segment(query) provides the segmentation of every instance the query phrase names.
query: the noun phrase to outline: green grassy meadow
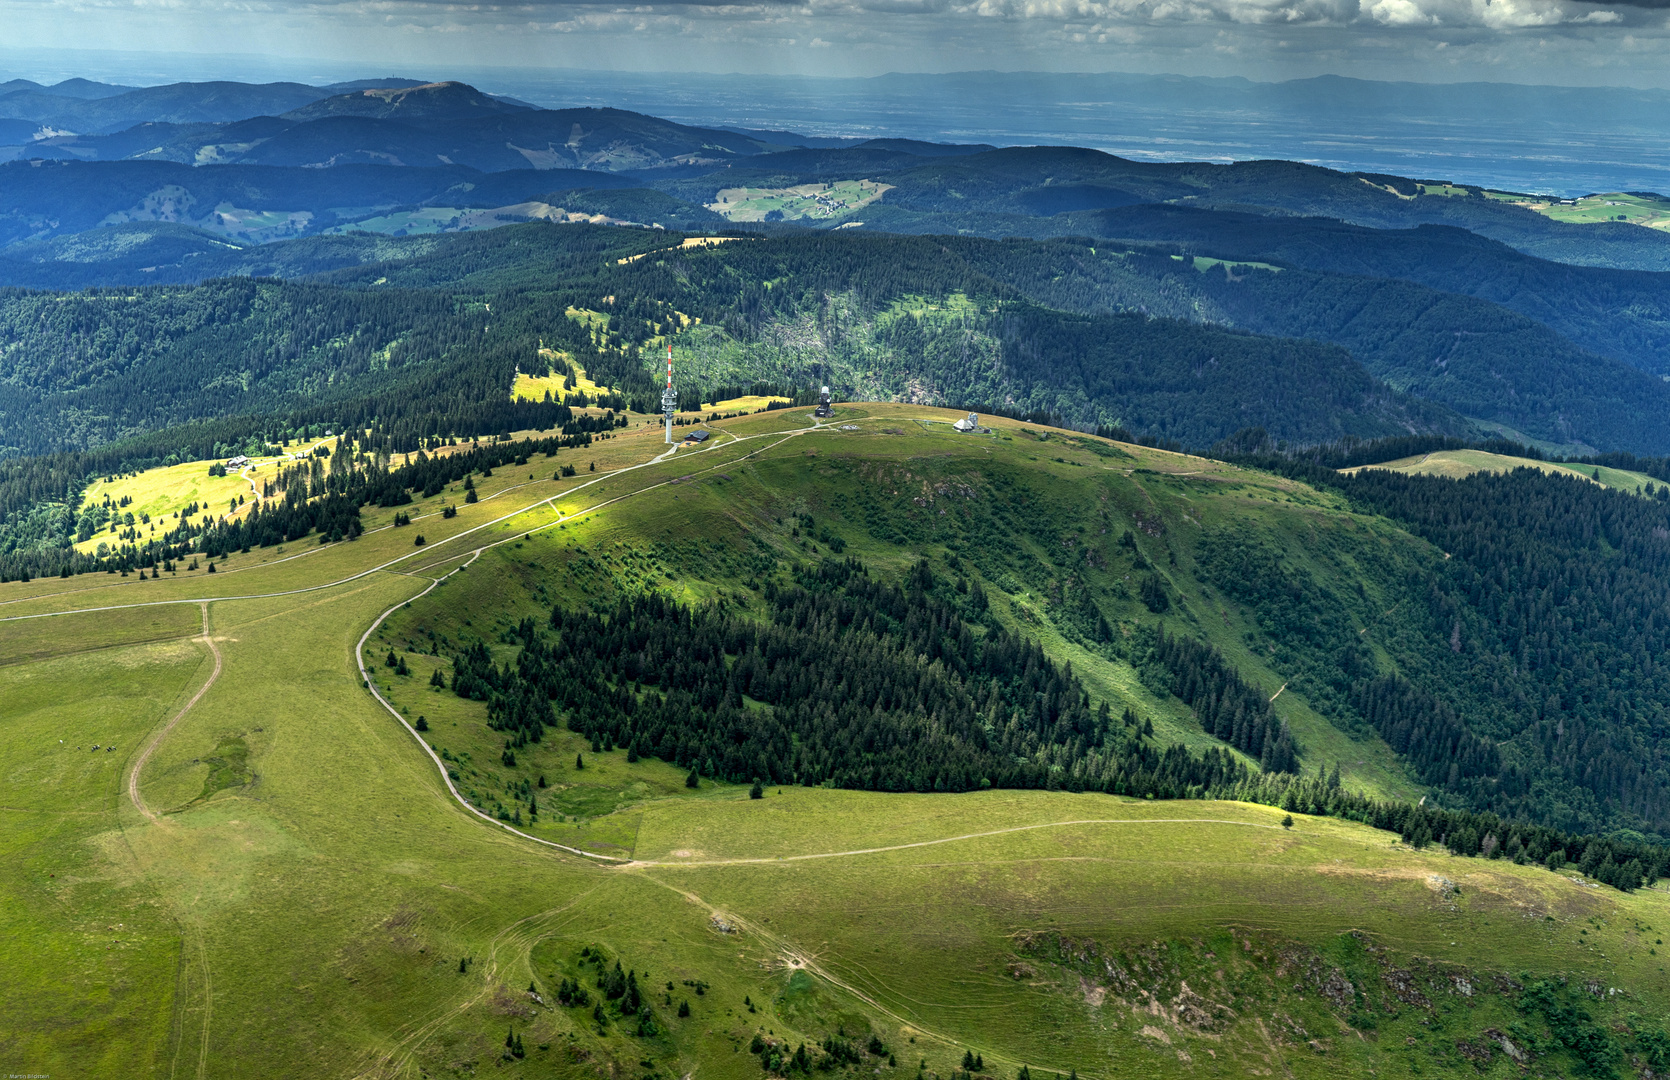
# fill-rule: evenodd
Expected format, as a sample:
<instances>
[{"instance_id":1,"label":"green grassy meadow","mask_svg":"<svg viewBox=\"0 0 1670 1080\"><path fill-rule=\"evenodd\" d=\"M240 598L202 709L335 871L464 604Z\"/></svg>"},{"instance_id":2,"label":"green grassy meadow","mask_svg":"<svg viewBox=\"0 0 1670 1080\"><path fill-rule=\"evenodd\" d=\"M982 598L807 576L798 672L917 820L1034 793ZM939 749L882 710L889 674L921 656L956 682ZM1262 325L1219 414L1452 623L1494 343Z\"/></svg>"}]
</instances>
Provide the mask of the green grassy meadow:
<instances>
[{"instance_id":1,"label":"green grassy meadow","mask_svg":"<svg viewBox=\"0 0 1670 1080\"><path fill-rule=\"evenodd\" d=\"M926 556L938 571L980 575L998 617L1074 663L1093 695L1151 716L1162 740L1208 744L1187 708L1152 691L1119 652L1064 631L1063 598L1079 587L1103 590L1122 634L1143 622L1116 547L1124 532L1171 591L1173 624L1208 638L1272 695L1289 679L1254 623L1197 565L1196 537L1230 527L1284 544L1320 582L1367 581L1362 612L1392 608L1397 574L1439 554L1301 484L1199 459L996 419L988 436L955 435L950 410L854 404L816 431L800 409L720 421L709 447L663 455L659 430L636 427L578 453L579 476L557 481L543 462L478 480L478 504L449 491L409 506L410 527L371 507L360 540L235 555L222 570L142 582L105 575L0 585L0 929L0 1054L11 1073L146 1076L762 1078L799 1046L839 1048L837 1074L951 1080L974 1052L977 1076L1155 1076L1522 1075L1515 1048L1535 1075L1579 1075L1587 1065L1518 991L1550 977L1567 1027L1632 1048L1613 1025L1657 1030L1670 1007L1660 941L1670 919L1666 892L1621 893L1533 867L1408 850L1390 833L1261 806L1035 791L889 795L821 788L686 785L684 771L555 728L508 763L483 705L428 685L450 650L479 639L507 662L506 629L559 603L604 607L645 588L750 610L759 580L793 561L853 555L885 575ZM1340 732L1291 685L1275 703L1303 740L1307 770L1338 763L1350 786L1401 799L1423 794L1378 738ZM591 861L526 839L460 806L422 746L362 685L354 652L373 624L362 656L379 689L456 773L458 789L490 815L512 811L527 835L612 857ZM624 1020L598 987L617 963L631 973L655 1021ZM177 716L137 775L149 818L128 799L128 779L143 746ZM1086 558L1069 580L1041 554L1068 543ZM1364 614L1364 639L1401 632ZM586 989L588 1004L561 1002L564 980Z\"/></svg>"},{"instance_id":2,"label":"green grassy meadow","mask_svg":"<svg viewBox=\"0 0 1670 1080\"><path fill-rule=\"evenodd\" d=\"M1606 221L1623 221L1652 228L1670 228L1670 201L1653 194L1616 192L1592 194L1573 200L1550 199L1499 192L1486 192L1488 197L1526 207L1556 221L1584 224Z\"/></svg>"},{"instance_id":3,"label":"green grassy meadow","mask_svg":"<svg viewBox=\"0 0 1670 1080\"><path fill-rule=\"evenodd\" d=\"M880 198L893 185L867 180L841 180L830 183L810 183L784 188L729 188L720 190L707 208L735 222L763 221L774 211L783 220L819 220L845 217Z\"/></svg>"},{"instance_id":4,"label":"green grassy meadow","mask_svg":"<svg viewBox=\"0 0 1670 1080\"><path fill-rule=\"evenodd\" d=\"M1480 471L1503 472L1519 468L1535 469L1548 474L1581 477L1609 488L1641 494L1646 485L1655 483L1651 477L1640 472L1603 466L1580 466L1464 449L1434 452L1362 468L1384 469L1410 474L1443 476L1457 479ZM1342 470L1353 473L1359 469Z\"/></svg>"}]
</instances>

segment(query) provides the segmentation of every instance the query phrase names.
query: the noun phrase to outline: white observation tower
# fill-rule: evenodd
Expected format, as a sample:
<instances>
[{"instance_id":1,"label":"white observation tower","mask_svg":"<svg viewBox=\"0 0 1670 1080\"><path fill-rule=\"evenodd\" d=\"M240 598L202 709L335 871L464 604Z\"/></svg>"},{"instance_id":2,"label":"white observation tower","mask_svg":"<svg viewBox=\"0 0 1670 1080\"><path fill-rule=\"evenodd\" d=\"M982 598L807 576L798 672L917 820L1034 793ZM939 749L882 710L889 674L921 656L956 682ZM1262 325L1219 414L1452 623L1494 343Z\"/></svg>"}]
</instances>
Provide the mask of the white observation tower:
<instances>
[{"instance_id":1,"label":"white observation tower","mask_svg":"<svg viewBox=\"0 0 1670 1080\"><path fill-rule=\"evenodd\" d=\"M677 397L673 386L672 371L672 350L670 340L667 346L667 380L662 402L665 419L665 440L667 444L673 443L673 422L675 413L677 409Z\"/></svg>"}]
</instances>

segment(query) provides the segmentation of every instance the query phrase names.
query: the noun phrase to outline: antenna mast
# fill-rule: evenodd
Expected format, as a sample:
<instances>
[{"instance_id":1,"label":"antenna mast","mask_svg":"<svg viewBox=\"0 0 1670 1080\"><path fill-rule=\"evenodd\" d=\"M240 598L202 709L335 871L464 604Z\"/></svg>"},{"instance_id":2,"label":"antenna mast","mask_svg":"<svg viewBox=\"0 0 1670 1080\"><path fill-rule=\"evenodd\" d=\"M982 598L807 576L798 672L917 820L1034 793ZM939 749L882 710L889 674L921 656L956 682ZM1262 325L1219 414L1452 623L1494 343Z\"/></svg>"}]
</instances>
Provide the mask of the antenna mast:
<instances>
[{"instance_id":1,"label":"antenna mast","mask_svg":"<svg viewBox=\"0 0 1670 1080\"><path fill-rule=\"evenodd\" d=\"M672 348L669 340L667 347L667 380L662 401L665 418L665 441L670 445L673 441L673 423L674 415L677 409L677 399L672 380Z\"/></svg>"}]
</instances>

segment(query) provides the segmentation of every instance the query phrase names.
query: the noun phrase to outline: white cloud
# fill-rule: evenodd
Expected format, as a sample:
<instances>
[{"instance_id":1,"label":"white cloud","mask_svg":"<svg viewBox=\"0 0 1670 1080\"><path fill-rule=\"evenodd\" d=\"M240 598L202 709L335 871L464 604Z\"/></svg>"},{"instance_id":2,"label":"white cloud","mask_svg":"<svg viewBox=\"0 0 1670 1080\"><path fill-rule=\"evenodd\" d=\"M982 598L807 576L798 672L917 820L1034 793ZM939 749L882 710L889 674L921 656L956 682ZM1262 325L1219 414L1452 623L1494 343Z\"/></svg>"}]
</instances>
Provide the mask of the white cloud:
<instances>
[{"instance_id":1,"label":"white cloud","mask_svg":"<svg viewBox=\"0 0 1670 1080\"><path fill-rule=\"evenodd\" d=\"M1427 14L1412 0L1362 0L1361 7L1363 14L1382 25L1389 26L1413 26L1436 25L1438 21L1435 16Z\"/></svg>"},{"instance_id":2,"label":"white cloud","mask_svg":"<svg viewBox=\"0 0 1670 1080\"><path fill-rule=\"evenodd\" d=\"M1573 0L948 0L948 14L1036 22L1096 22L1129 26L1216 23L1305 26L1370 27L1396 32L1438 27L1514 31L1557 28L1565 26L1604 26L1630 22L1663 25L1663 14L1636 9L1631 19L1614 11L1596 11L1591 5Z\"/></svg>"}]
</instances>

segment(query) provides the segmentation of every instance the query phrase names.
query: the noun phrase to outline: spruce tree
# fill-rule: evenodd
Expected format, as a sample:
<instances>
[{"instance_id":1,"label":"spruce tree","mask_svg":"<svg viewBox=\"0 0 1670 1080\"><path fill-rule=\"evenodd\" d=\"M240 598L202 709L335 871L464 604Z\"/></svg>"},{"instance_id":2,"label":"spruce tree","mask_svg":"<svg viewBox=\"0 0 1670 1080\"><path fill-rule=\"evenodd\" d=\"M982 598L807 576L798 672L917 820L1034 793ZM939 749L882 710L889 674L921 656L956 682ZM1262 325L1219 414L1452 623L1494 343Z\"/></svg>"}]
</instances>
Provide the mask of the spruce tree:
<instances>
[{"instance_id":1,"label":"spruce tree","mask_svg":"<svg viewBox=\"0 0 1670 1080\"><path fill-rule=\"evenodd\" d=\"M421 732L428 732L429 726L425 716L420 714L414 726L416 731Z\"/></svg>"},{"instance_id":2,"label":"spruce tree","mask_svg":"<svg viewBox=\"0 0 1670 1080\"><path fill-rule=\"evenodd\" d=\"M749 795L750 799L763 799L763 788L761 783L757 777L749 791Z\"/></svg>"},{"instance_id":3,"label":"spruce tree","mask_svg":"<svg viewBox=\"0 0 1670 1080\"><path fill-rule=\"evenodd\" d=\"M575 763L575 767L578 771L585 768L582 754L577 753Z\"/></svg>"},{"instance_id":4,"label":"spruce tree","mask_svg":"<svg viewBox=\"0 0 1670 1080\"><path fill-rule=\"evenodd\" d=\"M700 779L699 772L693 768L688 774L685 781L685 786L691 789L695 789L699 787Z\"/></svg>"}]
</instances>

